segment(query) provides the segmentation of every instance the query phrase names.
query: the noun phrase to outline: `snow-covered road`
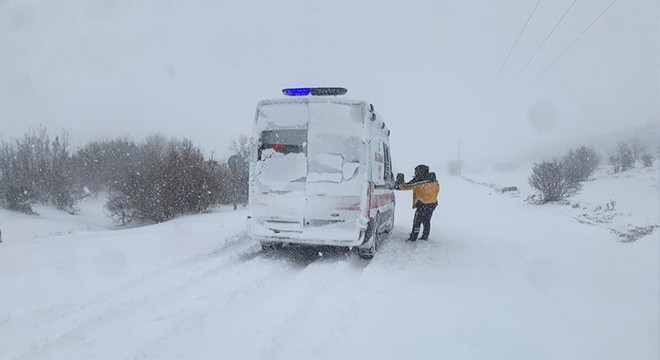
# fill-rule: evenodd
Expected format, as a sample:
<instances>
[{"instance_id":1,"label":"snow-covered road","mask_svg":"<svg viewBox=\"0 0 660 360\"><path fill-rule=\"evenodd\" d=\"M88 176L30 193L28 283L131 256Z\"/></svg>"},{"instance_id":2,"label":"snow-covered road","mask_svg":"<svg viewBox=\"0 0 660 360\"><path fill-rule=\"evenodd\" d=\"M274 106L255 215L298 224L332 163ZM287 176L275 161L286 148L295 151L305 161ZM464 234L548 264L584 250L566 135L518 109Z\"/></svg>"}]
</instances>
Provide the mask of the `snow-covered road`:
<instances>
[{"instance_id":1,"label":"snow-covered road","mask_svg":"<svg viewBox=\"0 0 660 360\"><path fill-rule=\"evenodd\" d=\"M621 243L605 228L585 225L551 207L525 205L518 199L494 193L491 189L454 178L441 179L440 204L434 216L430 242L404 243L411 222L410 193L399 191L395 231L384 242L377 256L369 263L348 252L288 249L266 254L244 235L245 211L225 211L183 218L150 227L121 230L78 231L21 242L6 241L0 248L0 359L439 359L657 359L659 355L659 244L657 231L633 243Z\"/></svg>"}]
</instances>

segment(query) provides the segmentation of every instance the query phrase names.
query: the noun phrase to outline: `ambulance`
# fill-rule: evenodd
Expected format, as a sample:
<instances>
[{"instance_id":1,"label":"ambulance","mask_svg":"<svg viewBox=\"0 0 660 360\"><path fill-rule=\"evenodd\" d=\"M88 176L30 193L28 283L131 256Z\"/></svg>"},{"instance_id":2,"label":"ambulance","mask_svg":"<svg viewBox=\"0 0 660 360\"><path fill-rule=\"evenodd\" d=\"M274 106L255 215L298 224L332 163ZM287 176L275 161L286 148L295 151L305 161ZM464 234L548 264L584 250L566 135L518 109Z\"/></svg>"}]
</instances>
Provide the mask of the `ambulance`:
<instances>
[{"instance_id":1,"label":"ambulance","mask_svg":"<svg viewBox=\"0 0 660 360\"><path fill-rule=\"evenodd\" d=\"M335 246L356 249L360 257L371 260L381 242L382 235L391 231L394 225L395 196L389 139L390 131L372 104L365 101L344 98L346 88L291 88L283 90L284 97L259 102L256 109L253 135L256 142L250 158L248 236L261 243L263 250L269 251L291 244L314 246Z\"/></svg>"}]
</instances>

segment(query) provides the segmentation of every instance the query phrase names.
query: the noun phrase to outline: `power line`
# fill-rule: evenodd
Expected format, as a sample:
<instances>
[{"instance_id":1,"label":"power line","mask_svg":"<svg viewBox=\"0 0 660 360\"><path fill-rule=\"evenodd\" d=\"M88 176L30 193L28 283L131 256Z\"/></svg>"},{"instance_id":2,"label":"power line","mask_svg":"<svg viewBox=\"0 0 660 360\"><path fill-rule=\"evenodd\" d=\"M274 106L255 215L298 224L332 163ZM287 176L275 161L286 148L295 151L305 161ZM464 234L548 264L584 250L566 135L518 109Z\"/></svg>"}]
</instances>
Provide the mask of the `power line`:
<instances>
[{"instance_id":1,"label":"power line","mask_svg":"<svg viewBox=\"0 0 660 360\"><path fill-rule=\"evenodd\" d=\"M578 0L573 0L572 2L559 19L555 24L551 30L540 44L536 49L532 55L525 64L508 86L505 91L498 100L498 104L504 96L508 93L515 83L526 69L546 43L547 41L558 27L563 20L573 7Z\"/></svg>"},{"instance_id":2,"label":"power line","mask_svg":"<svg viewBox=\"0 0 660 360\"><path fill-rule=\"evenodd\" d=\"M481 100L479 104L482 104L487 97L503 69L509 58L520 39L531 19L537 8L541 0L538 0L535 5L517 36L517 37L513 44L509 50L504 60L498 70L495 76L489 86L485 94Z\"/></svg>"},{"instance_id":3,"label":"power line","mask_svg":"<svg viewBox=\"0 0 660 360\"><path fill-rule=\"evenodd\" d=\"M539 75L528 85L526 89L529 89L554 66L587 31L607 12L614 4L618 0L614 0L584 29L572 42L571 42L569 46L565 48L555 60Z\"/></svg>"}]
</instances>

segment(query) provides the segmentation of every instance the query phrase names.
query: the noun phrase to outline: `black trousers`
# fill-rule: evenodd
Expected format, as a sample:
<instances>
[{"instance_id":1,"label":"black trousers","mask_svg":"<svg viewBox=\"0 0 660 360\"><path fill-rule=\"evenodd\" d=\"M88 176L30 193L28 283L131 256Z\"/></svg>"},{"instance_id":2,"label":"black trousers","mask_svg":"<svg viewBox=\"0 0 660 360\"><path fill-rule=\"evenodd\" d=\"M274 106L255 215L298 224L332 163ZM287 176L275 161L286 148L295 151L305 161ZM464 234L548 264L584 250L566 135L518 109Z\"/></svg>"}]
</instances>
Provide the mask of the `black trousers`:
<instances>
[{"instance_id":1,"label":"black trousers","mask_svg":"<svg viewBox=\"0 0 660 360\"><path fill-rule=\"evenodd\" d=\"M430 233L430 222L434 211L438 203L426 204L419 202L416 207L416 212L413 221L413 227L412 231L410 235L410 240L416 240L420 231L422 224L424 228L422 235L422 239L427 239Z\"/></svg>"}]
</instances>

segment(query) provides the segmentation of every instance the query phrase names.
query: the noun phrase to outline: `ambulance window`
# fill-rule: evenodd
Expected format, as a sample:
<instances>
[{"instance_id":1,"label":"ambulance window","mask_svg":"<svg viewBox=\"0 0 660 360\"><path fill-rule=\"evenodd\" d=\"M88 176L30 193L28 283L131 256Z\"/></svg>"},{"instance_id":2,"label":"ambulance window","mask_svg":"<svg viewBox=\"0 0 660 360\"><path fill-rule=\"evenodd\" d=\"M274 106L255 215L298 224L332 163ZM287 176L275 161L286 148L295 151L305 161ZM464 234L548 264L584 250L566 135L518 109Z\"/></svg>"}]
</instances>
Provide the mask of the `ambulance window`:
<instances>
[{"instance_id":1,"label":"ambulance window","mask_svg":"<svg viewBox=\"0 0 660 360\"><path fill-rule=\"evenodd\" d=\"M392 181L393 181L392 167L391 164L390 152L389 147L385 144L383 144L384 156L384 173L383 178L385 182Z\"/></svg>"},{"instance_id":2,"label":"ambulance window","mask_svg":"<svg viewBox=\"0 0 660 360\"><path fill-rule=\"evenodd\" d=\"M307 141L307 130L302 130L296 129L294 130L275 130L263 131L259 140L258 155L258 161L268 157L270 157L266 155L278 153L281 154L304 153Z\"/></svg>"}]
</instances>

